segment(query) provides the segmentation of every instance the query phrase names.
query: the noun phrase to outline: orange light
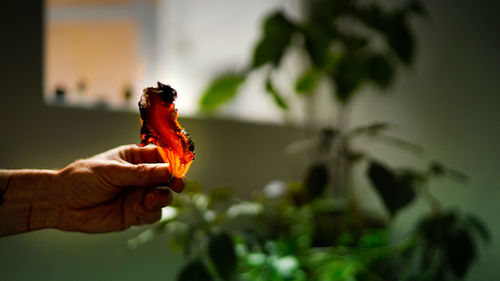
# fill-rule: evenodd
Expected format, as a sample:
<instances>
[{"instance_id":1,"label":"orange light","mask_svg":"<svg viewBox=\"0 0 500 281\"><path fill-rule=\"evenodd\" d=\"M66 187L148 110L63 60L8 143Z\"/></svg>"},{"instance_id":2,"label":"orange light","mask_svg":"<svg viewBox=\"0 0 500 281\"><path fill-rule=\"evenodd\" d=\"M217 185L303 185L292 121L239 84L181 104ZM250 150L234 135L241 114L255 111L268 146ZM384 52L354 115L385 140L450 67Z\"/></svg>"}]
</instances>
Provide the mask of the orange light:
<instances>
[{"instance_id":1,"label":"orange light","mask_svg":"<svg viewBox=\"0 0 500 281\"><path fill-rule=\"evenodd\" d=\"M158 82L158 87L154 88L150 87L145 89L139 103L141 118L141 142L138 146L144 146L151 143L161 147L159 151L161 156L164 161L170 164L170 172L175 177L181 178L186 174L194 158L194 144L189 135L181 126L177 119L178 114L173 103L177 96L177 92L169 86Z\"/></svg>"}]
</instances>

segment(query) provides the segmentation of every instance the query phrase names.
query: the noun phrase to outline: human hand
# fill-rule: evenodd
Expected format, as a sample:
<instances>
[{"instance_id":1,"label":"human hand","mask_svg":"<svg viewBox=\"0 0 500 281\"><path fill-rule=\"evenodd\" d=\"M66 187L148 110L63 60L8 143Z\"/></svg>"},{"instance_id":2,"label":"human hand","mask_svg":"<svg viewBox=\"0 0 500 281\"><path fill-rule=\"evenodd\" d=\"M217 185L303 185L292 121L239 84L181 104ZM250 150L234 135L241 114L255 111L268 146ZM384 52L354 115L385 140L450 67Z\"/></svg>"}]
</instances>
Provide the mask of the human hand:
<instances>
[{"instance_id":1,"label":"human hand","mask_svg":"<svg viewBox=\"0 0 500 281\"><path fill-rule=\"evenodd\" d=\"M169 163L163 163L157 147L146 147L140 148L134 145L129 145L116 148L87 159L75 161L54 175L52 183L52 187L56 189L53 194L57 195L55 204L58 208L58 222L55 227L64 230L92 233L108 232L122 230L134 225L139 225L152 223L161 219L161 208L171 204L173 197L171 189L180 193L184 187L184 179L172 178L168 168ZM169 186L169 188L157 188L157 186Z\"/></svg>"}]
</instances>

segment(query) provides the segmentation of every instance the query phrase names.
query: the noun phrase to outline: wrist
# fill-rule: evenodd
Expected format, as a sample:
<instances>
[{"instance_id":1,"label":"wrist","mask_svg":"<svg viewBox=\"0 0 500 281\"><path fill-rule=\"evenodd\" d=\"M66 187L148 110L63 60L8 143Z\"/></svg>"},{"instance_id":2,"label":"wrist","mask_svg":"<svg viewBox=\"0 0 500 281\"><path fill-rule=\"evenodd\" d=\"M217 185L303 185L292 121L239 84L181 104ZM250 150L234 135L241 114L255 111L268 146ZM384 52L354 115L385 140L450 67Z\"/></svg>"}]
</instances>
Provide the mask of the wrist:
<instances>
[{"instance_id":1,"label":"wrist","mask_svg":"<svg viewBox=\"0 0 500 281\"><path fill-rule=\"evenodd\" d=\"M4 203L0 207L0 233L5 235L29 231L46 228L53 228L58 226L60 214L57 193L54 183L56 172L52 170L15 170L3 172L3 177L8 176L7 185L2 187Z\"/></svg>"}]
</instances>

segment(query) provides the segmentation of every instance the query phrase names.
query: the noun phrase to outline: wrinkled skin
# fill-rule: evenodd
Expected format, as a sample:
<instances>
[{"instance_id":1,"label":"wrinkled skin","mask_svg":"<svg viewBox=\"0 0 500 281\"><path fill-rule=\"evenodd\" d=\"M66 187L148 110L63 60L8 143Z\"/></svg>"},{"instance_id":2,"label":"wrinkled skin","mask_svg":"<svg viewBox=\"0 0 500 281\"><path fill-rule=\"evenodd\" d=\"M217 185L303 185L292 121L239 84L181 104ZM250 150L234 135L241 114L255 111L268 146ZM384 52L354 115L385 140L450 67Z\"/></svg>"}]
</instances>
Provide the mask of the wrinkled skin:
<instances>
[{"instance_id":1,"label":"wrinkled skin","mask_svg":"<svg viewBox=\"0 0 500 281\"><path fill-rule=\"evenodd\" d=\"M184 187L184 180L172 177L169 171L169 165L163 162L157 147L147 147L141 148L131 145L119 147L87 159L76 161L58 172L53 178L53 185L59 189L57 198L60 216L57 228L65 230L86 232L90 233L116 231L125 229L133 225L139 225L152 223L161 219L161 208L170 204L173 197L171 189L180 193ZM156 189L155 186L169 186L170 189Z\"/></svg>"}]
</instances>

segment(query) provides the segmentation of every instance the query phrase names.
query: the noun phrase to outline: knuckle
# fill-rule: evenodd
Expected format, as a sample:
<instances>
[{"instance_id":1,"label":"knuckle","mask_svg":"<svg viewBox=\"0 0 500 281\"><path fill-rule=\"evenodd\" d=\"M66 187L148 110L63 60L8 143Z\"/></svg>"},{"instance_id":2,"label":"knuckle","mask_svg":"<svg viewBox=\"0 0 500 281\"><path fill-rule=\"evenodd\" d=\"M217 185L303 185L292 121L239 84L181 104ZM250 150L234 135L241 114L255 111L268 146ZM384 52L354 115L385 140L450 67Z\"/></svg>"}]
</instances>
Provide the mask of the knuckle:
<instances>
[{"instance_id":1,"label":"knuckle","mask_svg":"<svg viewBox=\"0 0 500 281\"><path fill-rule=\"evenodd\" d=\"M118 151L125 151L133 148L134 146L135 145L128 144L126 145L121 145L115 148Z\"/></svg>"},{"instance_id":2,"label":"knuckle","mask_svg":"<svg viewBox=\"0 0 500 281\"><path fill-rule=\"evenodd\" d=\"M116 148L119 150L124 150L129 149L131 145L121 145Z\"/></svg>"},{"instance_id":3,"label":"knuckle","mask_svg":"<svg viewBox=\"0 0 500 281\"><path fill-rule=\"evenodd\" d=\"M129 152L135 148L135 146L133 145L122 145L118 147L117 150L118 151L121 153L125 153Z\"/></svg>"},{"instance_id":4,"label":"knuckle","mask_svg":"<svg viewBox=\"0 0 500 281\"><path fill-rule=\"evenodd\" d=\"M88 161L87 161L83 159L81 159L74 161L70 166L74 169L80 169L87 168L89 164Z\"/></svg>"},{"instance_id":5,"label":"knuckle","mask_svg":"<svg viewBox=\"0 0 500 281\"><path fill-rule=\"evenodd\" d=\"M137 164L135 169L137 176L141 178L148 177L151 172L151 168L149 167L145 164Z\"/></svg>"}]
</instances>

